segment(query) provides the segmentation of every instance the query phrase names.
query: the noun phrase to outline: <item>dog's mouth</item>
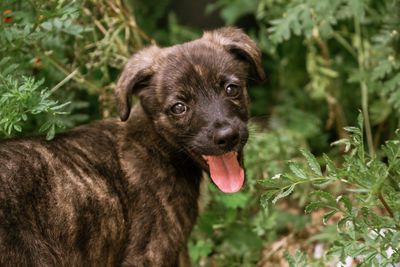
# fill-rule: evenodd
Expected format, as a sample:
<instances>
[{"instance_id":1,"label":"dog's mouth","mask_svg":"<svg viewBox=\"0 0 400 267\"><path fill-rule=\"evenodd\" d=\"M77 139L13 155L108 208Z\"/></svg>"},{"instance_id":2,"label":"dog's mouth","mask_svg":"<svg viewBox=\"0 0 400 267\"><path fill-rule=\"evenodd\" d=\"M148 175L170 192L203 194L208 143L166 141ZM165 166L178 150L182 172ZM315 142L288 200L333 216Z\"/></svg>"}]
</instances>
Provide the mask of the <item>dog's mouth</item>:
<instances>
[{"instance_id":1,"label":"dog's mouth","mask_svg":"<svg viewBox=\"0 0 400 267\"><path fill-rule=\"evenodd\" d=\"M214 183L222 192L227 193L234 193L239 191L242 187L244 183L245 175L243 165L243 161L242 152L233 151L220 155L209 155L195 156L191 153L202 168L208 172L211 178Z\"/></svg>"}]
</instances>

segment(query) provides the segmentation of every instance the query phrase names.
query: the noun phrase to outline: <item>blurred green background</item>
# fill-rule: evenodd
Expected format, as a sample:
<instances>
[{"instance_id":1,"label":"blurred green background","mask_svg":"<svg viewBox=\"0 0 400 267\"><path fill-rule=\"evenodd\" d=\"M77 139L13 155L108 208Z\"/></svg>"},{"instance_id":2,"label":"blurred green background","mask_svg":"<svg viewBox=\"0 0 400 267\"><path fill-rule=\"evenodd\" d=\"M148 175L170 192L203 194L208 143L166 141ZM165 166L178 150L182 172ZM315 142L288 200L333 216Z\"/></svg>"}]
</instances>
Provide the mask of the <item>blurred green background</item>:
<instances>
[{"instance_id":1,"label":"blurred green background","mask_svg":"<svg viewBox=\"0 0 400 267\"><path fill-rule=\"evenodd\" d=\"M354 264L376 266L399 262L400 172L397 167L400 153L398 137L395 132L399 125L400 103L400 2L396 0L201 0L197 1L109 0L2 0L0 6L0 137L7 138L17 136L44 134L51 140L57 132L99 119L116 116L113 98L113 89L123 64L134 52L151 43L167 46L200 37L203 30L229 25L240 27L256 41L262 51L267 80L262 84L252 84L250 90L252 101L251 137L246 149L247 185L244 191L233 195L224 195L210 185L209 203L199 220L189 244L193 266L332 266L347 259ZM306 205L319 198L331 198L317 192L329 192L330 196L351 200L349 225L355 232L354 236L344 236L337 224L346 214L340 207L327 217L332 206L322 206L316 211L304 212ZM331 179L327 158L342 171L337 174L337 181L316 185L312 174ZM350 151L329 144L340 139L352 140ZM272 186L262 182L272 178L289 182ZM385 230L388 234L380 234L375 239L369 237L371 229ZM321 170L309 175L307 168L315 163L322 166ZM359 183L363 171L372 181L367 184ZM292 188L287 185L296 180L287 173L304 178L306 182L296 181ZM303 157L300 148L313 153L316 158ZM371 223L357 224L360 216ZM351 161L347 157L359 157L359 161ZM370 213L377 215L376 221L370 219ZM345 126L359 126L359 132L352 128ZM371 169L375 163L380 172ZM387 148L380 147L391 140Z\"/></svg>"}]
</instances>

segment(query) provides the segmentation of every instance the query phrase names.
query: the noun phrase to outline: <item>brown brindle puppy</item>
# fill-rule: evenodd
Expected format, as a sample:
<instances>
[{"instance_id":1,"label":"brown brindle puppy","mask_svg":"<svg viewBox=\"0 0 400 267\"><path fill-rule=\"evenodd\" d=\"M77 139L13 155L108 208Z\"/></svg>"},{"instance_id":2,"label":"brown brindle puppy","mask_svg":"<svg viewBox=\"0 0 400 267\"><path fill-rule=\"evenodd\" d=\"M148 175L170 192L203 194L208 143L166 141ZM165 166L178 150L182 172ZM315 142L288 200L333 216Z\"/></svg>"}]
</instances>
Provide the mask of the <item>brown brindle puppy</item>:
<instances>
[{"instance_id":1,"label":"brown brindle puppy","mask_svg":"<svg viewBox=\"0 0 400 267\"><path fill-rule=\"evenodd\" d=\"M126 65L117 86L116 97L122 122L115 120L103 121L80 127L59 135L49 143L42 138L32 138L3 141L0 146L0 266L183 266L182 255L186 254L186 243L198 215L199 187L203 171L209 172L213 181L223 192L236 192L243 186L244 174L242 163L242 150L247 140L248 100L246 81L250 75L261 80L264 75L261 64L260 53L253 41L239 29L223 28L218 30L207 32L198 40L166 48L152 46L137 53ZM135 93L141 101L131 110L131 98Z\"/></svg>"}]
</instances>

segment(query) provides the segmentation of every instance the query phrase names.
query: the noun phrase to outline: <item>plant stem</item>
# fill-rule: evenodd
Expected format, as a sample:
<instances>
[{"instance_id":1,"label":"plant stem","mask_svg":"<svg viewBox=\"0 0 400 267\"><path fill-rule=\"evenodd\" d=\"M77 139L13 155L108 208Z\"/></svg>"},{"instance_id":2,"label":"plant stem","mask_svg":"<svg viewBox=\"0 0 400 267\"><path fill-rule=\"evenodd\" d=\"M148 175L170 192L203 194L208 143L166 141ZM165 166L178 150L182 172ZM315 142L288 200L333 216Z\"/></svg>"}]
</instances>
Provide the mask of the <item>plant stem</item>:
<instances>
[{"instance_id":1,"label":"plant stem","mask_svg":"<svg viewBox=\"0 0 400 267\"><path fill-rule=\"evenodd\" d=\"M57 89L61 87L71 79L77 74L79 73L78 69L75 69L74 71L67 76L55 86L50 90L50 93L52 93L56 91Z\"/></svg>"},{"instance_id":2,"label":"plant stem","mask_svg":"<svg viewBox=\"0 0 400 267\"><path fill-rule=\"evenodd\" d=\"M362 111L364 118L365 131L366 133L368 147L371 157L375 157L375 153L373 140L370 121L368 109L368 87L365 78L365 55L363 47L363 42L361 28L359 20L357 16L355 16L354 19L355 30L357 38L358 44L356 44L358 57L357 56L359 69L361 76L360 84L361 90L361 99Z\"/></svg>"},{"instance_id":3,"label":"plant stem","mask_svg":"<svg viewBox=\"0 0 400 267\"><path fill-rule=\"evenodd\" d=\"M67 77L71 75L71 77L70 78L77 82L77 83L85 85L91 92L95 92L98 91L98 87L94 84L83 77L78 72L70 71L54 57L43 52L41 52L45 50L38 47L36 47L38 52L42 58L44 58L48 59L51 64L60 71L66 75L67 75ZM74 73L73 74L73 75L70 74Z\"/></svg>"},{"instance_id":4,"label":"plant stem","mask_svg":"<svg viewBox=\"0 0 400 267\"><path fill-rule=\"evenodd\" d=\"M378 197L384 207L389 214L392 218L395 218L394 215L393 211L389 205L388 205L381 192L379 192Z\"/></svg>"},{"instance_id":5,"label":"plant stem","mask_svg":"<svg viewBox=\"0 0 400 267\"><path fill-rule=\"evenodd\" d=\"M378 197L380 201L384 207L386 211L387 211L394 221L395 226L397 230L400 230L400 226L396 223L396 219L394 213L392 209L388 204L384 198L381 191L380 193L379 191L378 196Z\"/></svg>"},{"instance_id":6,"label":"plant stem","mask_svg":"<svg viewBox=\"0 0 400 267\"><path fill-rule=\"evenodd\" d=\"M357 58L357 53L344 37L339 33L334 31L332 35L335 40L340 44L355 58Z\"/></svg>"},{"instance_id":7,"label":"plant stem","mask_svg":"<svg viewBox=\"0 0 400 267\"><path fill-rule=\"evenodd\" d=\"M340 139L349 139L348 133L343 129L347 124L347 120L343 111L343 107L337 99L335 92L335 90L332 79L329 79L329 83L326 89L325 96L329 111L329 116L327 124L327 127L329 130L335 120L337 134ZM320 37L319 30L316 26L313 31L313 37L315 41L319 47L321 52L321 55L330 69L331 66L331 60L330 55L329 48L326 42Z\"/></svg>"}]
</instances>

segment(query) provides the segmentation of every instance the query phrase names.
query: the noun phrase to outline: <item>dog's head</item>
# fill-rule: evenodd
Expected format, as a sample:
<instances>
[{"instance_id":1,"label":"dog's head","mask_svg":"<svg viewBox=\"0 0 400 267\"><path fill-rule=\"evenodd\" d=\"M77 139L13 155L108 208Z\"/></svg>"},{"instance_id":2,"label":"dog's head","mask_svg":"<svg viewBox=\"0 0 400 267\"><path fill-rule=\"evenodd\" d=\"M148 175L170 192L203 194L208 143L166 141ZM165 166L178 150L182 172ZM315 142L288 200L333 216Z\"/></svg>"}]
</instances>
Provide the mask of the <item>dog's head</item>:
<instances>
[{"instance_id":1,"label":"dog's head","mask_svg":"<svg viewBox=\"0 0 400 267\"><path fill-rule=\"evenodd\" d=\"M205 33L203 37L194 41L162 49L154 46L143 49L133 56L126 65L118 82L116 90L116 97L121 120L128 120L131 108L131 96L136 93L144 110L151 119L157 132L171 144L184 151L205 170L209 172L215 184L224 192L236 192L242 187L244 180L244 173L242 165L242 150L248 138L247 122L249 117L247 86L247 82L250 77L259 80L265 78L261 63L261 55L255 43L241 30L233 28L224 28Z\"/></svg>"}]
</instances>

